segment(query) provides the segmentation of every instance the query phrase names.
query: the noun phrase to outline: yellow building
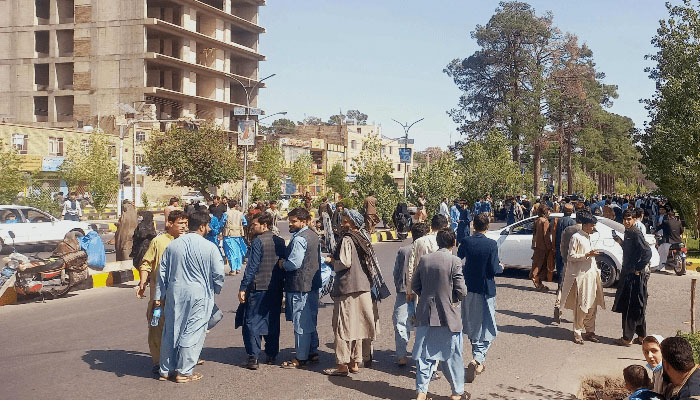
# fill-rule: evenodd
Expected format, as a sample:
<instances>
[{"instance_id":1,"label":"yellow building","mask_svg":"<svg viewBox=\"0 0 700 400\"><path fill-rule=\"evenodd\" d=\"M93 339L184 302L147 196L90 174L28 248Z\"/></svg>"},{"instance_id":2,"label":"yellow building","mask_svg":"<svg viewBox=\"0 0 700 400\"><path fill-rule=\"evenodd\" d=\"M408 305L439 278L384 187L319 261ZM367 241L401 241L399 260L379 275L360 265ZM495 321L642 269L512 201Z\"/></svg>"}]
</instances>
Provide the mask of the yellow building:
<instances>
[{"instance_id":1,"label":"yellow building","mask_svg":"<svg viewBox=\"0 0 700 400\"><path fill-rule=\"evenodd\" d=\"M53 192L61 191L65 193L79 188L67 188L65 183L60 178L58 170L64 160L69 147L75 144L86 143L92 133L84 131L54 128L47 128L16 124L0 123L0 139L4 146L13 146L22 158L22 170L35 175L41 183ZM141 193L146 192L150 202L163 201L172 196L179 196L188 190L182 188L169 186L164 183L155 181L145 175L145 171L140 165L143 155L139 144L147 139L147 131L137 128L136 133L136 205L142 205ZM124 151L123 155L124 163L131 170L134 155L132 141L133 133L130 132L123 141ZM110 155L117 163L119 158L119 135L107 134L110 143ZM128 186L123 189L125 198L132 199L132 188Z\"/></svg>"}]
</instances>

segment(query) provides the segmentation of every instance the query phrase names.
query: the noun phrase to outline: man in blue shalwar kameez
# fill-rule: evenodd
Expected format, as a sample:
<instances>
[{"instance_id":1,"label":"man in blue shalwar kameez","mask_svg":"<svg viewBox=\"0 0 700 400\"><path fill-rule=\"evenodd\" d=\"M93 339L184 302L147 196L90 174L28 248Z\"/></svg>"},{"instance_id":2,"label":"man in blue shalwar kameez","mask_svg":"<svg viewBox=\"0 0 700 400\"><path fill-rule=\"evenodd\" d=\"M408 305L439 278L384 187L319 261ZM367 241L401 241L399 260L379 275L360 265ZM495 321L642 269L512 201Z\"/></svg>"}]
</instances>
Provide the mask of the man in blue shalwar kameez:
<instances>
[{"instance_id":1,"label":"man in blue shalwar kameez","mask_svg":"<svg viewBox=\"0 0 700 400\"><path fill-rule=\"evenodd\" d=\"M497 328L495 318L495 305L496 287L494 277L503 271L499 262L497 242L484 236L489 227L489 216L484 212L474 218L474 224L475 234L464 238L459 248L457 256L465 261L463 268L463 272L468 291L462 305L463 333L467 335L471 343L473 360L468 364L465 381L469 383L473 382L475 376L483 371L486 354L497 334Z\"/></svg>"},{"instance_id":2,"label":"man in blue shalwar kameez","mask_svg":"<svg viewBox=\"0 0 700 400\"><path fill-rule=\"evenodd\" d=\"M253 370L258 369L258 358L262 352L261 347L262 337L265 339L266 364L273 364L279 351L280 319L284 273L278 266L278 261L285 257L285 244L282 238L272 233L273 218L268 212L257 214L252 218L250 228L251 232L255 237L251 243L251 254L241 282L238 297L240 303L247 303L242 331L244 344L249 359L241 366Z\"/></svg>"},{"instance_id":3,"label":"man in blue shalwar kameez","mask_svg":"<svg viewBox=\"0 0 700 400\"><path fill-rule=\"evenodd\" d=\"M207 327L214 305L214 294L220 292L224 282L224 266L221 254L217 246L203 237L209 232L210 216L205 212L197 212L189 216L188 224L190 232L172 241L165 251L161 260L154 304L156 306L164 306L165 321L160 354L160 371L161 381L173 377L176 383L185 383L202 379L202 374L192 372L198 360L204 343Z\"/></svg>"},{"instance_id":4,"label":"man in blue shalwar kameez","mask_svg":"<svg viewBox=\"0 0 700 400\"><path fill-rule=\"evenodd\" d=\"M282 265L286 272L285 279L286 305L285 309L286 319L293 322L296 354L296 358L282 363L282 368L297 368L304 367L308 361L318 361L318 347L319 343L318 334L316 329L319 299L319 289L321 285L321 252L319 236L308 228L309 212L303 208L296 208L288 214L290 231L293 235L287 248L287 255Z\"/></svg>"}]
</instances>

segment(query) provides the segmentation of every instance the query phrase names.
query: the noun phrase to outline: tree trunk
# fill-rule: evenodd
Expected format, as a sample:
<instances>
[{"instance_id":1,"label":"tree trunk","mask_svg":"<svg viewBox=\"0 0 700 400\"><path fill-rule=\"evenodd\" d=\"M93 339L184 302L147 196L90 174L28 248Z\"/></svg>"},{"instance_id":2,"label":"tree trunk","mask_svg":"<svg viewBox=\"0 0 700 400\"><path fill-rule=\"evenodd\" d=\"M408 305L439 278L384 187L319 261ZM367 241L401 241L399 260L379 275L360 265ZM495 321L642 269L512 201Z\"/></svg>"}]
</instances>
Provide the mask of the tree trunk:
<instances>
[{"instance_id":1,"label":"tree trunk","mask_svg":"<svg viewBox=\"0 0 700 400\"><path fill-rule=\"evenodd\" d=\"M567 148L567 188L568 194L574 193L574 184L572 152L573 151L572 146L572 137L573 133L570 129L567 135L567 144L566 142Z\"/></svg>"},{"instance_id":2,"label":"tree trunk","mask_svg":"<svg viewBox=\"0 0 700 400\"><path fill-rule=\"evenodd\" d=\"M562 182L563 174L563 164L562 166L563 158L563 134L561 126L559 124L558 131L559 148L558 155L558 195L561 196L563 189L563 180Z\"/></svg>"},{"instance_id":3,"label":"tree trunk","mask_svg":"<svg viewBox=\"0 0 700 400\"><path fill-rule=\"evenodd\" d=\"M540 187L541 163L540 155L541 151L541 147L540 143L535 142L533 148L533 190L535 197L539 193Z\"/></svg>"}]
</instances>

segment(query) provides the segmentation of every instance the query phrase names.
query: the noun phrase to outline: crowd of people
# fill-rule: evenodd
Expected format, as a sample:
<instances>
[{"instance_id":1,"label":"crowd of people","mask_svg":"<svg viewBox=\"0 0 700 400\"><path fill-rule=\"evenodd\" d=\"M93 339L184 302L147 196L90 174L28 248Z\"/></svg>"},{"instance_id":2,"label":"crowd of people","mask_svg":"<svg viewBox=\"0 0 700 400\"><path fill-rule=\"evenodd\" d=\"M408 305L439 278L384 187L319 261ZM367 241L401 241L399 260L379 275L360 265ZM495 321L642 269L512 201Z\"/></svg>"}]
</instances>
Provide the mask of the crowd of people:
<instances>
[{"instance_id":1,"label":"crowd of people","mask_svg":"<svg viewBox=\"0 0 700 400\"><path fill-rule=\"evenodd\" d=\"M166 232L156 237L152 214L144 211L141 222L134 227L129 255L142 273L137 295L142 298L150 285L150 299L147 311L149 347L158 379L186 383L203 378L195 370L207 332L222 318L213 296L222 289L224 276L242 273L235 326L241 327L247 358L241 365L255 371L261 362L293 370L319 361L317 325L319 298L328 293L333 301L332 327L335 347L335 365L322 371L329 376L346 376L372 365L373 343L378 333L379 313L376 303L390 297L369 234L376 223L376 199L369 195L361 212L321 198L315 222L306 206L291 210L287 216L291 238L286 246L276 226L281 217L275 203L254 202L245 213L236 200L214 198L210 206L190 204L180 210L177 197L165 208ZM472 207L457 199L449 209L445 198L428 225L419 206L417 222L409 224L412 242L398 249L393 272L395 295L393 321L397 365L415 364L417 399L426 399L430 382L443 374L452 387L452 399L464 398L466 383L472 383L485 369L487 354L497 336L495 276L501 272L497 242L484 236L495 214L490 196L485 196ZM538 216L533 225L533 263L530 276L537 289L548 290L543 281L557 281L554 320L559 323L563 308L573 311L573 341L577 344L596 343L595 324L597 309L606 307L601 282L590 237L600 216L620 200L606 197L603 203L572 198L537 198L531 209L521 196L508 199L502 205L516 221L530 214ZM622 371L631 399L676 398L685 392L700 395L700 378L689 365L686 339L647 335L645 318L651 251L642 234L649 230L667 230L670 237L676 234L671 210L663 203L643 198L626 201L619 219L625 227L624 239L617 238L623 250L623 267L612 310L622 314L622 336L615 342L623 347L641 343L648 366L631 366ZM278 362L281 313L292 323L295 357ZM465 363L463 349L467 339L471 352ZM562 216L550 220L549 211L564 212ZM409 357L408 341L415 334L415 341ZM125 214L133 212L126 204Z\"/></svg>"}]
</instances>

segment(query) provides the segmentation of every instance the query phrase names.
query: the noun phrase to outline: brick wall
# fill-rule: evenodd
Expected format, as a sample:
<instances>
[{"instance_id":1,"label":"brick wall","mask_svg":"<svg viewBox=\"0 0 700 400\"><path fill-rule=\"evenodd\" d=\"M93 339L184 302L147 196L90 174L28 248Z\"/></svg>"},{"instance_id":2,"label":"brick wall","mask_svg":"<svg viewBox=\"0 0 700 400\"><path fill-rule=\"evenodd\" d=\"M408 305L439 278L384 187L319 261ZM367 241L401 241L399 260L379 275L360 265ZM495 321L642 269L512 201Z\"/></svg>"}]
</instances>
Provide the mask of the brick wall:
<instances>
[{"instance_id":1,"label":"brick wall","mask_svg":"<svg viewBox=\"0 0 700 400\"><path fill-rule=\"evenodd\" d=\"M74 14L75 23L87 23L91 22L92 18L92 9L91 5L84 5L80 6L76 5L74 9L75 16Z\"/></svg>"}]
</instances>

